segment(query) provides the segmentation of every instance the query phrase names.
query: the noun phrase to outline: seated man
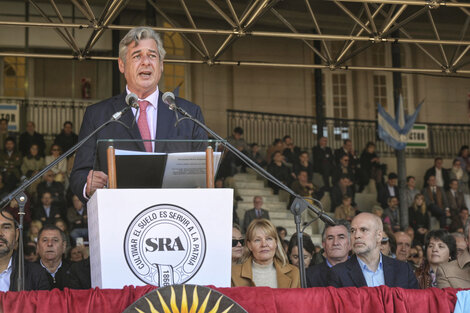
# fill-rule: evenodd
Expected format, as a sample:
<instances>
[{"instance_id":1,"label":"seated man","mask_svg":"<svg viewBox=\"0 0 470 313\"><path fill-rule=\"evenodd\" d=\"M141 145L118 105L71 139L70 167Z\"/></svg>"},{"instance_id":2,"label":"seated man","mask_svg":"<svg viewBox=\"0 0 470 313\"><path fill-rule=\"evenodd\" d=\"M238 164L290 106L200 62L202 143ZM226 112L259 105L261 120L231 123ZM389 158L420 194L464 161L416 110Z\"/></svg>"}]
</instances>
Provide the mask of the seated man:
<instances>
[{"instance_id":1,"label":"seated man","mask_svg":"<svg viewBox=\"0 0 470 313\"><path fill-rule=\"evenodd\" d=\"M328 277L330 270L330 268L337 264L344 262L348 259L349 253L351 248L350 243L350 223L345 220L338 220L336 226L331 226L326 223L322 235L322 245L325 252L324 253L325 260L321 263L308 268L306 273L307 287L324 287L328 286Z\"/></svg>"},{"instance_id":2,"label":"seated man","mask_svg":"<svg viewBox=\"0 0 470 313\"><path fill-rule=\"evenodd\" d=\"M270 220L269 212L266 210L262 208L264 201L263 203L263 198L260 196L256 196L253 198L253 202L254 208L246 211L244 216L243 225L243 229L246 233L246 231L250 223L255 219L260 219L262 218Z\"/></svg>"},{"instance_id":3,"label":"seated man","mask_svg":"<svg viewBox=\"0 0 470 313\"><path fill-rule=\"evenodd\" d=\"M380 250L383 230L383 225L381 219L376 215L369 213L361 213L352 220L351 227L351 241L354 254L350 259L331 268L329 284L335 287L360 287L364 286L373 287L384 285L391 287L398 287L410 289L419 289L418 282L410 265L404 262L396 260L381 254Z\"/></svg>"},{"instance_id":4,"label":"seated man","mask_svg":"<svg viewBox=\"0 0 470 313\"><path fill-rule=\"evenodd\" d=\"M386 183L377 185L377 200L381 205L383 209L386 209L388 205L388 201L390 197L395 197L399 198L398 180L398 176L394 173L391 173L388 175L388 179Z\"/></svg>"},{"instance_id":5,"label":"seated man","mask_svg":"<svg viewBox=\"0 0 470 313\"><path fill-rule=\"evenodd\" d=\"M18 291L18 265L16 247L19 235L19 231L15 226L12 215L8 212L3 212L4 216L0 214L0 287L0 291ZM24 265L25 273L25 283L24 290L49 290L50 286L46 274L38 264L32 263L25 261Z\"/></svg>"},{"instance_id":6,"label":"seated man","mask_svg":"<svg viewBox=\"0 0 470 313\"><path fill-rule=\"evenodd\" d=\"M53 225L45 225L40 231L38 235L38 243L37 250L40 258L39 263L45 270L49 279L51 289L56 288L62 290L68 286L70 262L66 261L63 257L66 247L66 235L57 227Z\"/></svg>"},{"instance_id":7,"label":"seated man","mask_svg":"<svg viewBox=\"0 0 470 313\"><path fill-rule=\"evenodd\" d=\"M437 286L440 288L444 288L448 287L455 288L470 288L470 239L470 219L467 219L467 222L465 226L465 238L467 245L467 247L462 254L458 256L456 260L439 265L436 272L436 276Z\"/></svg>"}]
</instances>

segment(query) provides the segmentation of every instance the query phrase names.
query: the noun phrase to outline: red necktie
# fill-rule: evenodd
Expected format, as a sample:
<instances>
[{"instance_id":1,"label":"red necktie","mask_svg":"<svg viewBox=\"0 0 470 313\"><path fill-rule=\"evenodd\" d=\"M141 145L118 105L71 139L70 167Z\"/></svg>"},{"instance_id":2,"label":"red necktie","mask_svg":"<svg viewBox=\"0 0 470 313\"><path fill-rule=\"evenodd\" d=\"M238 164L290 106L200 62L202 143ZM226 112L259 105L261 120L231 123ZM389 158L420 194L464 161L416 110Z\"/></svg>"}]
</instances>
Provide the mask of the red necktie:
<instances>
[{"instance_id":1,"label":"red necktie","mask_svg":"<svg viewBox=\"0 0 470 313\"><path fill-rule=\"evenodd\" d=\"M139 109L140 111L138 120L137 124L142 138L144 140L144 144L145 148L147 152L152 152L152 145L151 141L145 141L146 140L151 140L151 137L147 119L146 109L150 103L148 101L144 100L140 100L138 101L139 105Z\"/></svg>"}]
</instances>

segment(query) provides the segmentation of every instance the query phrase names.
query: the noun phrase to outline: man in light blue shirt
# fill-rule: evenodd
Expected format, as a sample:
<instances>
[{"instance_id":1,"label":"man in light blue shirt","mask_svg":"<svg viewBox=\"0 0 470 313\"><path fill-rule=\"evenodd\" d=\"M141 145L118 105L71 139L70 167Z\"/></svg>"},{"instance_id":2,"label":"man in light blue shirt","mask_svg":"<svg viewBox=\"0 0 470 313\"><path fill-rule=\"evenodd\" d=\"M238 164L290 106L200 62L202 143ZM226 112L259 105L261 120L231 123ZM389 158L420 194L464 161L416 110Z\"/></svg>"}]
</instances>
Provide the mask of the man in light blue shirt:
<instances>
[{"instance_id":1,"label":"man in light blue shirt","mask_svg":"<svg viewBox=\"0 0 470 313\"><path fill-rule=\"evenodd\" d=\"M369 213L361 213L354 218L351 223L351 239L352 249L355 254L346 262L338 264L331 269L331 273L329 281L329 285L337 287L360 287L364 286L373 287L384 285L391 287L398 287L410 289L419 289L418 283L410 265L404 262L390 258L381 254L380 249L383 231L383 225L381 219L376 215Z\"/></svg>"}]
</instances>

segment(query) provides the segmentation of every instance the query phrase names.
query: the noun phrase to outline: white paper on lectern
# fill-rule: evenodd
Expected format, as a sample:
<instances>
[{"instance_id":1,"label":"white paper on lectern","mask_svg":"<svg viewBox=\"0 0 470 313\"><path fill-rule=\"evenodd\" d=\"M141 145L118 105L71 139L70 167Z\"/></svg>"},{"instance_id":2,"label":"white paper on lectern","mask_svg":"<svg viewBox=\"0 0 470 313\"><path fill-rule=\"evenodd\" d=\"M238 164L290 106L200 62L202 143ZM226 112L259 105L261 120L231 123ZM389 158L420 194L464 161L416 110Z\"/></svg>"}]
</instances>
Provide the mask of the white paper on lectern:
<instances>
[{"instance_id":1,"label":"white paper on lectern","mask_svg":"<svg viewBox=\"0 0 470 313\"><path fill-rule=\"evenodd\" d=\"M172 204L183 208L192 214L198 221L203 229L206 240L206 251L203 263L195 275L186 284L213 285L220 287L230 287L231 269L231 236L233 209L233 189L99 189L88 202L91 271L92 279L92 287L107 288L121 288L127 285L141 286L147 285L133 273L127 263L123 247L124 239L129 226L134 218L145 209L160 204Z\"/></svg>"},{"instance_id":2,"label":"white paper on lectern","mask_svg":"<svg viewBox=\"0 0 470 313\"><path fill-rule=\"evenodd\" d=\"M197 187L202 188L206 186L206 152L179 152L177 153L168 153L164 175L163 177L162 188L178 188ZM165 155L166 153L135 151L116 149L115 151L115 155ZM221 152L214 152L214 169L217 170L221 156Z\"/></svg>"}]
</instances>

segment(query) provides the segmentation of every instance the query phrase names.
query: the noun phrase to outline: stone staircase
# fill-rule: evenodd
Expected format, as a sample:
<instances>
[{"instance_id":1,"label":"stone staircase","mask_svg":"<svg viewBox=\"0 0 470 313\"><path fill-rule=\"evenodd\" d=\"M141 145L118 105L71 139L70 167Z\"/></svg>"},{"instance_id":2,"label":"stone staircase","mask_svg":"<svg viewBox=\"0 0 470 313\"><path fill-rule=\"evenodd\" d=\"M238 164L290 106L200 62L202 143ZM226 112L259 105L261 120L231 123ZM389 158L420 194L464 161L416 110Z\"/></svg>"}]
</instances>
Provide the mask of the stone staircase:
<instances>
[{"instance_id":1,"label":"stone staircase","mask_svg":"<svg viewBox=\"0 0 470 313\"><path fill-rule=\"evenodd\" d=\"M296 232L294 220L292 213L287 209L288 201L288 195L281 192L279 195L274 195L271 188L267 187L264 179L258 177L255 173L248 171L248 173L242 173L234 175L234 180L240 196L243 198L243 201L238 201L237 213L241 224L243 224L243 218L246 211L253 208L253 197L258 195L263 197L264 204L263 208L269 211L271 222L276 226L281 226L287 229L288 235L288 239L294 233ZM314 222L313 224L305 229L305 233L311 235L315 244L320 244L321 242L320 233L322 229L318 230L318 222ZM307 210L302 216L302 221L309 221L312 217Z\"/></svg>"}]
</instances>

